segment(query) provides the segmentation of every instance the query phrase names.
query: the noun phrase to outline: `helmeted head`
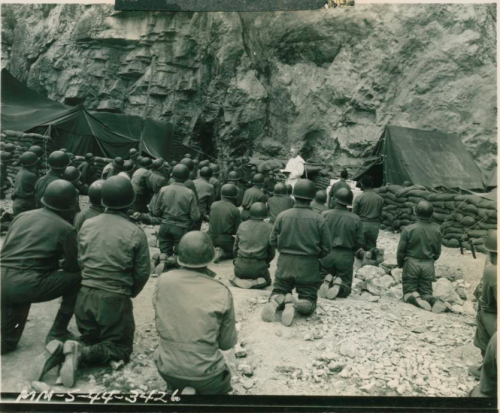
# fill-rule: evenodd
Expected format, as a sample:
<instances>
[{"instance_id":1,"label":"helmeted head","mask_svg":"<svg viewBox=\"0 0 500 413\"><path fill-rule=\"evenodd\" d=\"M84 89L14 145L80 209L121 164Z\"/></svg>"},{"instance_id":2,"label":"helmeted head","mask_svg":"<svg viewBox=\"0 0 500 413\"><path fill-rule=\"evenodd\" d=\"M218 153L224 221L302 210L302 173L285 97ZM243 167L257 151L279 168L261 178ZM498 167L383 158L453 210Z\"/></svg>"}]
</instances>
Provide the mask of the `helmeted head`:
<instances>
[{"instance_id":1,"label":"helmeted head","mask_svg":"<svg viewBox=\"0 0 500 413\"><path fill-rule=\"evenodd\" d=\"M487 235L487 237L484 244L485 248L488 252L492 252L497 253L497 230L490 230Z\"/></svg>"},{"instance_id":2,"label":"helmeted head","mask_svg":"<svg viewBox=\"0 0 500 413\"><path fill-rule=\"evenodd\" d=\"M252 204L252 205L249 212L250 214L250 218L252 219L259 220L263 220L267 218L268 218L268 209L265 203L260 202L256 202Z\"/></svg>"},{"instance_id":3,"label":"helmeted head","mask_svg":"<svg viewBox=\"0 0 500 413\"><path fill-rule=\"evenodd\" d=\"M316 189L314 183L308 179L300 179L293 188L293 195L296 199L307 200L311 201L315 198L316 194Z\"/></svg>"},{"instance_id":4,"label":"helmeted head","mask_svg":"<svg viewBox=\"0 0 500 413\"><path fill-rule=\"evenodd\" d=\"M124 178L126 177L115 175L105 181L102 186L102 206L111 209L118 210L125 209L133 205L135 198L135 193L132 185L130 179Z\"/></svg>"},{"instance_id":5,"label":"helmeted head","mask_svg":"<svg viewBox=\"0 0 500 413\"><path fill-rule=\"evenodd\" d=\"M212 171L213 175L213 176L217 176L220 172L220 168L219 165L215 164L210 164L209 166Z\"/></svg>"},{"instance_id":6,"label":"helmeted head","mask_svg":"<svg viewBox=\"0 0 500 413\"><path fill-rule=\"evenodd\" d=\"M412 185L411 181L404 181L402 186L405 187L411 187L413 184Z\"/></svg>"},{"instance_id":7,"label":"helmeted head","mask_svg":"<svg viewBox=\"0 0 500 413\"><path fill-rule=\"evenodd\" d=\"M90 186L88 192L89 200L92 205L97 206L101 206L102 204L102 188L105 181L105 180L100 179L93 182Z\"/></svg>"},{"instance_id":8,"label":"helmeted head","mask_svg":"<svg viewBox=\"0 0 500 413\"><path fill-rule=\"evenodd\" d=\"M228 175L228 180L231 181L236 182L240 181L240 176L239 172L235 171L231 171Z\"/></svg>"},{"instance_id":9,"label":"helmeted head","mask_svg":"<svg viewBox=\"0 0 500 413\"><path fill-rule=\"evenodd\" d=\"M44 154L44 150L40 146L36 145L34 145L30 147L28 151L36 154L38 158L43 158Z\"/></svg>"},{"instance_id":10,"label":"helmeted head","mask_svg":"<svg viewBox=\"0 0 500 413\"><path fill-rule=\"evenodd\" d=\"M69 151L65 148L61 148L60 151L66 153Z\"/></svg>"},{"instance_id":11,"label":"helmeted head","mask_svg":"<svg viewBox=\"0 0 500 413\"><path fill-rule=\"evenodd\" d=\"M327 199L327 195L325 190L320 190L316 192L315 199L314 197L315 202L322 204L325 204Z\"/></svg>"},{"instance_id":12,"label":"helmeted head","mask_svg":"<svg viewBox=\"0 0 500 413\"><path fill-rule=\"evenodd\" d=\"M16 149L16 147L15 145L11 143L6 143L3 149L3 150L9 153L13 153Z\"/></svg>"},{"instance_id":13,"label":"helmeted head","mask_svg":"<svg viewBox=\"0 0 500 413\"><path fill-rule=\"evenodd\" d=\"M141 167L149 170L150 169L151 169L153 162L151 158L147 157L143 157L143 159L141 161Z\"/></svg>"},{"instance_id":14,"label":"helmeted head","mask_svg":"<svg viewBox=\"0 0 500 413\"><path fill-rule=\"evenodd\" d=\"M274 187L273 194L276 195L287 195L287 189L285 184L281 183L277 183Z\"/></svg>"},{"instance_id":15,"label":"helmeted head","mask_svg":"<svg viewBox=\"0 0 500 413\"><path fill-rule=\"evenodd\" d=\"M426 219L430 218L433 214L433 205L429 202L425 200L420 200L414 207L415 211L414 211L417 216L417 217Z\"/></svg>"},{"instance_id":16,"label":"helmeted head","mask_svg":"<svg viewBox=\"0 0 500 413\"><path fill-rule=\"evenodd\" d=\"M75 183L80 179L81 173L76 167L72 166L68 166L65 170L62 175L62 178L69 182L74 183Z\"/></svg>"},{"instance_id":17,"label":"helmeted head","mask_svg":"<svg viewBox=\"0 0 500 413\"><path fill-rule=\"evenodd\" d=\"M55 211L62 212L71 211L75 207L76 203L77 192L74 186L69 182L63 179L59 179L50 183L47 187L41 200L41 203L47 208Z\"/></svg>"},{"instance_id":18,"label":"helmeted head","mask_svg":"<svg viewBox=\"0 0 500 413\"><path fill-rule=\"evenodd\" d=\"M181 238L178 247L178 264L183 267L190 268L204 268L211 264L215 258L215 251L212 240L206 233L199 231L190 231Z\"/></svg>"},{"instance_id":19,"label":"helmeted head","mask_svg":"<svg viewBox=\"0 0 500 413\"><path fill-rule=\"evenodd\" d=\"M123 172L127 172L127 173L132 171L133 170L135 166L132 160L125 160L127 161L124 161L123 169L122 167Z\"/></svg>"},{"instance_id":20,"label":"helmeted head","mask_svg":"<svg viewBox=\"0 0 500 413\"><path fill-rule=\"evenodd\" d=\"M39 161L39 157L34 153L30 151L27 151L22 154L19 159L21 165L26 168L29 168L36 165Z\"/></svg>"},{"instance_id":21,"label":"helmeted head","mask_svg":"<svg viewBox=\"0 0 500 413\"><path fill-rule=\"evenodd\" d=\"M50 155L48 159L48 163L51 169L57 171L61 171L61 172L66 169L66 167L70 164L70 160L67 154L61 151L55 151L50 154Z\"/></svg>"},{"instance_id":22,"label":"helmeted head","mask_svg":"<svg viewBox=\"0 0 500 413\"><path fill-rule=\"evenodd\" d=\"M200 176L203 178L208 179L213 176L212 175L213 173L211 168L207 167L202 167L200 171Z\"/></svg>"},{"instance_id":23,"label":"helmeted head","mask_svg":"<svg viewBox=\"0 0 500 413\"><path fill-rule=\"evenodd\" d=\"M12 153L3 151L0 155L0 161L5 164L8 164L12 162L14 158Z\"/></svg>"},{"instance_id":24,"label":"helmeted head","mask_svg":"<svg viewBox=\"0 0 500 413\"><path fill-rule=\"evenodd\" d=\"M349 189L345 188L341 188L336 192L335 197L335 201L336 203L341 205L348 206L352 205L353 201L353 192Z\"/></svg>"},{"instance_id":25,"label":"helmeted head","mask_svg":"<svg viewBox=\"0 0 500 413\"><path fill-rule=\"evenodd\" d=\"M121 170L123 168L124 164L124 160L120 157L115 157L113 161L113 166L118 169Z\"/></svg>"},{"instance_id":26,"label":"helmeted head","mask_svg":"<svg viewBox=\"0 0 500 413\"><path fill-rule=\"evenodd\" d=\"M188 153L184 155L184 158L188 158L191 159L192 157L192 155Z\"/></svg>"},{"instance_id":27,"label":"helmeted head","mask_svg":"<svg viewBox=\"0 0 500 413\"><path fill-rule=\"evenodd\" d=\"M89 163L93 161L95 158L95 156L91 153L90 152L85 155L85 161Z\"/></svg>"},{"instance_id":28,"label":"helmeted head","mask_svg":"<svg viewBox=\"0 0 500 413\"><path fill-rule=\"evenodd\" d=\"M228 183L228 184L223 185L221 189L221 197L231 199L236 199L238 195L238 190L236 186Z\"/></svg>"},{"instance_id":29,"label":"helmeted head","mask_svg":"<svg viewBox=\"0 0 500 413\"><path fill-rule=\"evenodd\" d=\"M179 163L177 161L173 160L171 163L171 167L173 168Z\"/></svg>"},{"instance_id":30,"label":"helmeted head","mask_svg":"<svg viewBox=\"0 0 500 413\"><path fill-rule=\"evenodd\" d=\"M177 164L173 169L172 173L172 177L178 182L184 182L189 179L189 174L190 172L188 167L184 164Z\"/></svg>"},{"instance_id":31,"label":"helmeted head","mask_svg":"<svg viewBox=\"0 0 500 413\"><path fill-rule=\"evenodd\" d=\"M340 177L343 179L347 179L348 177L348 173L346 169L343 169L341 172Z\"/></svg>"},{"instance_id":32,"label":"helmeted head","mask_svg":"<svg viewBox=\"0 0 500 413\"><path fill-rule=\"evenodd\" d=\"M152 166L152 170L156 171L160 170L163 166L164 164L164 160L161 158L159 158L154 160Z\"/></svg>"},{"instance_id":33,"label":"helmeted head","mask_svg":"<svg viewBox=\"0 0 500 413\"><path fill-rule=\"evenodd\" d=\"M138 157L139 155L139 151L137 149L133 148L132 147L129 151L129 158L133 160L134 159Z\"/></svg>"},{"instance_id":34,"label":"helmeted head","mask_svg":"<svg viewBox=\"0 0 500 413\"><path fill-rule=\"evenodd\" d=\"M194 163L192 159L188 158L185 158L181 160L180 163L186 165L191 172L194 168Z\"/></svg>"},{"instance_id":35,"label":"helmeted head","mask_svg":"<svg viewBox=\"0 0 500 413\"><path fill-rule=\"evenodd\" d=\"M143 157L139 155L139 156L136 157L135 161L137 164L142 166L141 163L142 165L142 160L145 158Z\"/></svg>"},{"instance_id":36,"label":"helmeted head","mask_svg":"<svg viewBox=\"0 0 500 413\"><path fill-rule=\"evenodd\" d=\"M293 188L291 184L285 184L287 189L287 194L290 195L293 193Z\"/></svg>"},{"instance_id":37,"label":"helmeted head","mask_svg":"<svg viewBox=\"0 0 500 413\"><path fill-rule=\"evenodd\" d=\"M258 173L253 176L252 181L254 185L262 185L264 182L265 178L263 174L259 173Z\"/></svg>"},{"instance_id":38,"label":"helmeted head","mask_svg":"<svg viewBox=\"0 0 500 413\"><path fill-rule=\"evenodd\" d=\"M195 169L199 168L200 162L198 159L193 159L194 167Z\"/></svg>"}]
</instances>

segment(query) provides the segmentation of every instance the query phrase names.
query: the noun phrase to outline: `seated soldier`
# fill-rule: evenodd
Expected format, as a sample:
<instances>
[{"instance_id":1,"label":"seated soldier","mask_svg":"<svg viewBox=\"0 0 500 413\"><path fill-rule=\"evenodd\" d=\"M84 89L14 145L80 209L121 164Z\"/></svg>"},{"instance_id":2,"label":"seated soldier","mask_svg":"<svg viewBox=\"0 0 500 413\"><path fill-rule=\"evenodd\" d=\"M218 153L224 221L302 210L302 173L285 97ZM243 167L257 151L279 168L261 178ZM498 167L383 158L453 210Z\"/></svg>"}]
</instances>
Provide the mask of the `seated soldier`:
<instances>
[{"instance_id":1,"label":"seated soldier","mask_svg":"<svg viewBox=\"0 0 500 413\"><path fill-rule=\"evenodd\" d=\"M269 237L272 230L272 224L264 221L268 216L268 209L264 203L254 203L250 209L250 220L246 221L240 225L236 234L236 239L234 245L234 277L229 281L235 286L248 289L255 288L263 288L271 284L271 280L269 272L270 263L275 256L275 249L270 243Z\"/></svg>"},{"instance_id":2,"label":"seated soldier","mask_svg":"<svg viewBox=\"0 0 500 413\"><path fill-rule=\"evenodd\" d=\"M284 183L277 183L274 188L273 192L274 196L270 197L267 202L269 210L270 222L274 223L277 217L280 213L293 207L294 203L293 199L287 194L287 189Z\"/></svg>"},{"instance_id":3,"label":"seated soldier","mask_svg":"<svg viewBox=\"0 0 500 413\"><path fill-rule=\"evenodd\" d=\"M178 262L181 268L164 273L160 276L157 289L153 299L156 316L156 326L160 340L155 356L155 362L159 373L172 390L182 390L188 387L193 388L199 395L217 395L226 394L232 390L230 371L220 350L227 351L237 344L237 335L233 297L228 287L214 278L216 274L207 268L215 259L215 252L210 236L198 231L192 231L183 236L179 244Z\"/></svg>"},{"instance_id":4,"label":"seated soldier","mask_svg":"<svg viewBox=\"0 0 500 413\"><path fill-rule=\"evenodd\" d=\"M234 204L237 197L237 188L231 184L225 184L221 190L221 201L214 202L210 211L209 222L209 227L208 234L211 238L216 250L216 255L215 262L225 259L233 258L233 248L235 239L234 237L241 222L240 212Z\"/></svg>"},{"instance_id":5,"label":"seated soldier","mask_svg":"<svg viewBox=\"0 0 500 413\"><path fill-rule=\"evenodd\" d=\"M316 192L316 194L315 198L311 203L311 208L315 211L321 214L323 212L327 210L329 208L325 205L327 198L326 191L322 190L320 190Z\"/></svg>"}]
</instances>

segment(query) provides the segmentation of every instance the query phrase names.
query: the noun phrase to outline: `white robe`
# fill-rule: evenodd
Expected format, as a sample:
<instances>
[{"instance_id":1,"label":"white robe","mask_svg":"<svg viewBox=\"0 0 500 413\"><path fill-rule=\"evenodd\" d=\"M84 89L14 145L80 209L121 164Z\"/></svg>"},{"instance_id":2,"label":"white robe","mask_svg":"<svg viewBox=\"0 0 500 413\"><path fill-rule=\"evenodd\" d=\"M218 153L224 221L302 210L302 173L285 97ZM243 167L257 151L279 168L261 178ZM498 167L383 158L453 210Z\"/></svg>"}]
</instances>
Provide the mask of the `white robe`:
<instances>
[{"instance_id":1,"label":"white robe","mask_svg":"<svg viewBox=\"0 0 500 413\"><path fill-rule=\"evenodd\" d=\"M304 172L304 166L305 162L302 157L299 155L294 158L291 158L288 162L286 166L285 171L289 171L290 173L286 181L286 184L290 184L293 188L298 181L302 176Z\"/></svg>"}]
</instances>

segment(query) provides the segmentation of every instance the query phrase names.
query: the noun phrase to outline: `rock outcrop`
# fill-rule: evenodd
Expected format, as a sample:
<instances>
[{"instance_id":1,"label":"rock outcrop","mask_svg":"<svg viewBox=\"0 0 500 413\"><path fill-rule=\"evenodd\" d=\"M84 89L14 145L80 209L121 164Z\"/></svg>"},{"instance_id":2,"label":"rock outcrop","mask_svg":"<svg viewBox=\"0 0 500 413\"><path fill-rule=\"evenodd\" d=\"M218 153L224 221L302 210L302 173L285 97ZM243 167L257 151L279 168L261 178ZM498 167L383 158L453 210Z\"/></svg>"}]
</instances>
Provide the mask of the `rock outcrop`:
<instances>
[{"instance_id":1,"label":"rock outcrop","mask_svg":"<svg viewBox=\"0 0 500 413\"><path fill-rule=\"evenodd\" d=\"M359 165L359 158L367 154L387 123L425 129L438 129L459 135L480 165L489 168L496 164L496 4L358 5L350 8L300 12L258 13L165 13L117 12L108 5L2 5L2 65L30 86L53 99L72 105L83 103L88 109L143 115L153 54L158 58L152 87L149 116L174 122L178 136L210 152L225 156L268 154L284 156L292 143L303 145L306 158L318 161L336 161L348 165Z\"/></svg>"}]
</instances>

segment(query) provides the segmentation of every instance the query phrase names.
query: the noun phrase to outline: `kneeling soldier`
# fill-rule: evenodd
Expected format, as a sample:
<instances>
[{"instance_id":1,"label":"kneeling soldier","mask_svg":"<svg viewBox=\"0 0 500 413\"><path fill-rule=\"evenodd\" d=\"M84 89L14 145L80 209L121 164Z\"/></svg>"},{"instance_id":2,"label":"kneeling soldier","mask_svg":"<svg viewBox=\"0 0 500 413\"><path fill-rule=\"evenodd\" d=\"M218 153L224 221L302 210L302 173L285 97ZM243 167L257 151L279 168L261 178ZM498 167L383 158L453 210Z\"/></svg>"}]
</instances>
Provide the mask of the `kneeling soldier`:
<instances>
[{"instance_id":1,"label":"kneeling soldier","mask_svg":"<svg viewBox=\"0 0 500 413\"><path fill-rule=\"evenodd\" d=\"M38 178L36 168L40 158L34 153L29 151L22 154L20 158L20 162L22 166L21 170L17 173L14 186L14 190L12 195L14 216L16 216L23 212L29 211L35 209L35 186Z\"/></svg>"},{"instance_id":2,"label":"kneeling soldier","mask_svg":"<svg viewBox=\"0 0 500 413\"><path fill-rule=\"evenodd\" d=\"M282 316L282 322L286 327L292 324L296 310L303 315L311 315L316 307L318 289L321 285L320 264L319 259L328 255L331 249L331 239L329 231L323 216L312 210L310 204L316 193L314 183L307 179L301 179L294 185L293 192L296 202L293 208L281 213L277 218L270 236L271 245L276 246L280 254L278 260L273 289L269 302L264 307L262 313L262 319L268 322L273 321L276 311L285 307ZM294 302L292 293L294 287L297 291L299 299Z\"/></svg>"},{"instance_id":3,"label":"kneeling soldier","mask_svg":"<svg viewBox=\"0 0 500 413\"><path fill-rule=\"evenodd\" d=\"M164 273L160 276L157 289L153 299L156 315L156 326L160 339L160 343L156 351L155 362L160 374L169 386L182 391L186 387L194 388L198 394L215 395L226 394L232 390L231 375L220 350L227 351L237 343L237 336L233 298L229 288L214 278L216 274L207 268L215 259L215 252L210 236L198 231L191 231L180 240L178 262L181 268Z\"/></svg>"},{"instance_id":4,"label":"kneeling soldier","mask_svg":"<svg viewBox=\"0 0 500 413\"><path fill-rule=\"evenodd\" d=\"M243 196L242 203L243 210L241 214L242 221L246 221L250 218L249 213L250 207L256 202L261 202L265 203L267 201L267 197L262 190L262 186L264 182L264 175L258 173L253 176L252 181L254 185L250 188L246 190Z\"/></svg>"},{"instance_id":5,"label":"kneeling soldier","mask_svg":"<svg viewBox=\"0 0 500 413\"><path fill-rule=\"evenodd\" d=\"M234 261L234 277L229 281L235 286L248 289L253 288L263 288L271 284L271 280L269 272L270 263L275 256L275 248L271 246L269 238L273 227L270 223L264 221L268 216L268 211L267 206L263 203L254 203L250 209L250 220L246 221L239 226L234 245L234 255L236 258Z\"/></svg>"},{"instance_id":6,"label":"kneeling soldier","mask_svg":"<svg viewBox=\"0 0 500 413\"><path fill-rule=\"evenodd\" d=\"M316 192L316 194L315 198L311 203L311 208L320 214L329 209L326 205L327 197L326 191L322 190L320 190Z\"/></svg>"},{"instance_id":7,"label":"kneeling soldier","mask_svg":"<svg viewBox=\"0 0 500 413\"><path fill-rule=\"evenodd\" d=\"M268 199L267 204L269 209L270 221L273 224L280 213L293 207L294 203L293 199L287 194L287 189L285 184L281 183L277 183L274 187L273 196Z\"/></svg>"},{"instance_id":8,"label":"kneeling soldier","mask_svg":"<svg viewBox=\"0 0 500 413\"><path fill-rule=\"evenodd\" d=\"M435 272L434 263L439 257L441 253L441 245L442 235L438 225L430 221L433 211L433 205L422 199L415 207L415 213L418 219L416 223L408 226L402 231L397 251L397 261L399 268L403 268L402 282L403 290L403 298L405 302L412 304L420 308L438 313L442 312L445 308L444 303L432 296L433 292L432 283L435 279Z\"/></svg>"},{"instance_id":9,"label":"kneeling soldier","mask_svg":"<svg viewBox=\"0 0 500 413\"><path fill-rule=\"evenodd\" d=\"M326 277L318 293L319 297L324 298L333 299L338 296L344 298L350 296L353 278L354 254L364 245L364 241L360 218L356 215L348 211L347 206L352 205L353 197L352 190L343 188L337 191L335 196L336 204L334 209L323 212L324 217L332 239L332 250L326 257L321 260L321 274Z\"/></svg>"}]
</instances>

